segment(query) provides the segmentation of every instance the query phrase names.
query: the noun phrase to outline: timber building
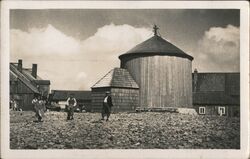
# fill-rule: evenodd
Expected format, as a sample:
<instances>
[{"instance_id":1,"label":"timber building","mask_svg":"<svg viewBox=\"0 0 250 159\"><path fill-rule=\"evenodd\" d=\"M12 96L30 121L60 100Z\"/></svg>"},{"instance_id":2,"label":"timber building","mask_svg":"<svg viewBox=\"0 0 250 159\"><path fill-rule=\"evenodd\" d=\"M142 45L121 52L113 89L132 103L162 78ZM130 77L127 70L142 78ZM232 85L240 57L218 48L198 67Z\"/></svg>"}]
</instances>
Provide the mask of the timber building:
<instances>
[{"instance_id":1,"label":"timber building","mask_svg":"<svg viewBox=\"0 0 250 159\"><path fill-rule=\"evenodd\" d=\"M198 114L214 115L235 116L239 116L240 112L240 73L212 73L214 72L206 73L199 73L196 69L193 74L193 105L196 110Z\"/></svg>"},{"instance_id":2,"label":"timber building","mask_svg":"<svg viewBox=\"0 0 250 159\"><path fill-rule=\"evenodd\" d=\"M18 60L18 63L10 63L10 73L9 71L10 79L10 98L12 98L16 100L19 107L23 110L33 110L33 107L31 102L35 95L35 94L39 94L42 96L47 98L50 90L50 80L44 80L40 77L37 74L37 64L33 64L31 68L23 68L22 61L23 60Z\"/></svg>"},{"instance_id":3,"label":"timber building","mask_svg":"<svg viewBox=\"0 0 250 159\"><path fill-rule=\"evenodd\" d=\"M240 86L239 73L200 73L196 72L192 73L192 63L193 57L183 51L160 36L158 34L156 25L154 28L154 36L136 46L125 53L120 55L119 58L121 62L120 67L114 69L109 72L92 87L92 111L100 111L102 106L103 99L106 91L110 91L113 99L114 107L115 111L134 111L138 108L151 110L156 109L163 109L170 108L179 109L183 108L191 110L191 109L195 110L199 114L238 116L240 106Z\"/></svg>"},{"instance_id":4,"label":"timber building","mask_svg":"<svg viewBox=\"0 0 250 159\"><path fill-rule=\"evenodd\" d=\"M136 94L134 89L137 89L138 93L138 97L132 100L134 100L140 109L169 108L169 107L176 108L192 108L192 63L193 57L185 53L180 49L174 45L164 39L158 35L157 30L158 29L155 25L154 30L154 36L143 42L139 44L127 52L119 56L119 58L121 61L121 66L120 70L123 70L129 77L131 83L135 83L136 87L129 86L131 87L126 86L126 89L130 89L134 91L127 91L128 99ZM92 102L98 101L99 96L97 97L93 94L96 90L96 84L92 87ZM125 98L122 96L120 96L118 105L121 105L120 109L125 109L122 103ZM115 76L111 76L109 84L116 80ZM130 107L130 110L135 110L135 107ZM111 90L111 96L114 96L114 94ZM105 77L102 79L105 80ZM103 89L106 87L102 87Z\"/></svg>"}]
</instances>

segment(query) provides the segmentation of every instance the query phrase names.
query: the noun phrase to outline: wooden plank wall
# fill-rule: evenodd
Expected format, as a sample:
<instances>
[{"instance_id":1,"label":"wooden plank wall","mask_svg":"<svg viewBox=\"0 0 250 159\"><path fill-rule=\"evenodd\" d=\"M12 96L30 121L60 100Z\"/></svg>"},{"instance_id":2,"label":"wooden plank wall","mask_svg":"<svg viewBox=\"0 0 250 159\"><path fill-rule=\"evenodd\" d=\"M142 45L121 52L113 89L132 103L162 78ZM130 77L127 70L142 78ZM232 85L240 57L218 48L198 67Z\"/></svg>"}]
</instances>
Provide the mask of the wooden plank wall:
<instances>
[{"instance_id":1,"label":"wooden plank wall","mask_svg":"<svg viewBox=\"0 0 250 159\"><path fill-rule=\"evenodd\" d=\"M85 110L88 112L92 111L91 110L91 100L81 100L75 99L77 100L77 104L80 105L81 105L85 106Z\"/></svg>"},{"instance_id":2,"label":"wooden plank wall","mask_svg":"<svg viewBox=\"0 0 250 159\"><path fill-rule=\"evenodd\" d=\"M225 86L225 93L230 94L228 95L240 96L240 73L228 73L226 74L225 75L226 79Z\"/></svg>"},{"instance_id":3,"label":"wooden plank wall","mask_svg":"<svg viewBox=\"0 0 250 159\"><path fill-rule=\"evenodd\" d=\"M34 109L32 104L33 94L22 94L20 95L21 97L21 101L19 102L22 102L21 108L23 109L21 110L29 110L33 111Z\"/></svg>"},{"instance_id":4,"label":"wooden plank wall","mask_svg":"<svg viewBox=\"0 0 250 159\"><path fill-rule=\"evenodd\" d=\"M204 92L211 91L225 91L225 74L221 73L198 73L197 87L197 91L206 91Z\"/></svg>"},{"instance_id":5,"label":"wooden plank wall","mask_svg":"<svg viewBox=\"0 0 250 159\"><path fill-rule=\"evenodd\" d=\"M12 95L16 95L20 98L15 100L17 100L17 102L18 106L23 110L33 110L33 106L32 103L31 103L34 96L34 93L24 84L19 80L14 83L10 85L10 94Z\"/></svg>"},{"instance_id":6,"label":"wooden plank wall","mask_svg":"<svg viewBox=\"0 0 250 159\"><path fill-rule=\"evenodd\" d=\"M112 109L113 112L132 111L133 111L138 107L139 99L139 90L137 89L118 88L111 88L107 89L103 88L104 89L97 88L99 89L92 89L92 107L91 111L94 112L99 112L102 110L103 100L105 96L105 92L108 91L112 92L111 93L112 101L114 106Z\"/></svg>"},{"instance_id":7,"label":"wooden plank wall","mask_svg":"<svg viewBox=\"0 0 250 159\"><path fill-rule=\"evenodd\" d=\"M29 93L33 93L31 89L29 88L19 80L18 79L17 88L17 93L25 93L23 94Z\"/></svg>"},{"instance_id":8,"label":"wooden plank wall","mask_svg":"<svg viewBox=\"0 0 250 159\"><path fill-rule=\"evenodd\" d=\"M103 104L103 100L105 96L105 92L108 91L110 91L110 88L92 88L91 98L92 98L91 108L91 112L101 112Z\"/></svg>"},{"instance_id":9,"label":"wooden plank wall","mask_svg":"<svg viewBox=\"0 0 250 159\"><path fill-rule=\"evenodd\" d=\"M10 94L13 95L20 97L15 99L19 108L21 108L21 109L26 111L28 110L32 111L34 110L33 107L32 103L33 95L34 94L29 93L24 93L20 94Z\"/></svg>"},{"instance_id":10,"label":"wooden plank wall","mask_svg":"<svg viewBox=\"0 0 250 159\"><path fill-rule=\"evenodd\" d=\"M192 62L186 58L177 57L171 56L162 56L154 55L156 56L139 57L128 60L123 62L122 66L129 71L131 75L140 87L139 98L139 103L140 107L144 108L151 107L192 107Z\"/></svg>"},{"instance_id":11,"label":"wooden plank wall","mask_svg":"<svg viewBox=\"0 0 250 159\"><path fill-rule=\"evenodd\" d=\"M50 85L39 85L39 93L40 91L43 96L48 97L49 92L50 88Z\"/></svg>"},{"instance_id":12,"label":"wooden plank wall","mask_svg":"<svg viewBox=\"0 0 250 159\"><path fill-rule=\"evenodd\" d=\"M138 89L134 89L116 88L111 88L112 101L114 106L113 109L114 112L130 111L134 111L138 106L139 100L139 91Z\"/></svg>"},{"instance_id":13,"label":"wooden plank wall","mask_svg":"<svg viewBox=\"0 0 250 159\"><path fill-rule=\"evenodd\" d=\"M199 107L205 107L205 114L203 115L218 115L219 117L218 108L221 107L225 107L225 113L227 113L223 116L235 117L239 117L240 113L240 107L236 105L227 106L223 105L219 106L219 105L214 106L213 104L213 106L209 105L195 105L194 107L197 113L199 113Z\"/></svg>"}]
</instances>

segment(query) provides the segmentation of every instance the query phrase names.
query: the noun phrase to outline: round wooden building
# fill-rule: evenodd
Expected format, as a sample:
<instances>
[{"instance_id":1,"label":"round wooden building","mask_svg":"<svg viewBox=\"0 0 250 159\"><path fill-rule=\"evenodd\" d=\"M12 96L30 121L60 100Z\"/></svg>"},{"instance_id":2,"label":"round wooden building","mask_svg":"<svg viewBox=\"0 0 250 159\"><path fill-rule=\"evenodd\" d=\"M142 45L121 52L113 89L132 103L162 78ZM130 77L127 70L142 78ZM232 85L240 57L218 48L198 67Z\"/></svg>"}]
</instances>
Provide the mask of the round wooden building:
<instances>
[{"instance_id":1,"label":"round wooden building","mask_svg":"<svg viewBox=\"0 0 250 159\"><path fill-rule=\"evenodd\" d=\"M154 36L143 42L139 44L127 52L119 56L119 58L121 61L121 68L127 69L139 87L139 106L142 108L160 108L164 107L187 108L192 107L192 63L193 57L185 53L180 49L174 45L164 39L158 35L157 30L158 29L155 25L154 30Z\"/></svg>"}]
</instances>

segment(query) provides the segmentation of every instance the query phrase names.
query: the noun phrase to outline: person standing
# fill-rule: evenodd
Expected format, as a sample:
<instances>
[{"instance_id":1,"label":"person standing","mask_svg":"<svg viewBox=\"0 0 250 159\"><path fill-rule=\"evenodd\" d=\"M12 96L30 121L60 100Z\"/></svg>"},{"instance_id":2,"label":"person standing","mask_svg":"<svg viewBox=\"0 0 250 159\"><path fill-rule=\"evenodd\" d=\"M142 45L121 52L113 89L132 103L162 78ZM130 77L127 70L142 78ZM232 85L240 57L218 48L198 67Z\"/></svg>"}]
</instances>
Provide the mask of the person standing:
<instances>
[{"instance_id":1,"label":"person standing","mask_svg":"<svg viewBox=\"0 0 250 159\"><path fill-rule=\"evenodd\" d=\"M102 114L100 115L102 115L102 119L100 120L104 120L104 117L107 116L106 122L107 120L108 122L111 112L111 107L113 106L112 99L110 95L110 92L107 91L105 94L105 96L103 102Z\"/></svg>"},{"instance_id":2,"label":"person standing","mask_svg":"<svg viewBox=\"0 0 250 159\"><path fill-rule=\"evenodd\" d=\"M17 103L15 99L13 97L10 101L10 108L15 111L19 110L18 109Z\"/></svg>"},{"instance_id":3,"label":"person standing","mask_svg":"<svg viewBox=\"0 0 250 159\"><path fill-rule=\"evenodd\" d=\"M67 100L67 120L73 120L74 118L73 117L74 113L74 109L77 104L77 102L75 98L74 99L74 94L71 93L69 98Z\"/></svg>"},{"instance_id":4,"label":"person standing","mask_svg":"<svg viewBox=\"0 0 250 159\"><path fill-rule=\"evenodd\" d=\"M36 114L35 116L38 117L38 113L37 115L38 111L37 112L38 108L38 97L36 94L32 100L32 103L34 110Z\"/></svg>"}]
</instances>

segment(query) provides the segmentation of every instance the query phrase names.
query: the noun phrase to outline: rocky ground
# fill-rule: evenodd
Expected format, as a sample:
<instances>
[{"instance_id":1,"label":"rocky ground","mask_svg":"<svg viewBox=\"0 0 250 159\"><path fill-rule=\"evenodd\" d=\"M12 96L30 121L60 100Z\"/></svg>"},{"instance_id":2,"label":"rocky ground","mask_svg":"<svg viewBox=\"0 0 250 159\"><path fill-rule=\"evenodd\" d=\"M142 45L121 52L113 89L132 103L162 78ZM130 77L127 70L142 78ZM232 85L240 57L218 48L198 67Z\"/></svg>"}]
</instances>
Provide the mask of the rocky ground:
<instances>
[{"instance_id":1,"label":"rocky ground","mask_svg":"<svg viewBox=\"0 0 250 159\"><path fill-rule=\"evenodd\" d=\"M35 119L33 112L22 112L24 113L10 111L10 148L13 149L240 149L240 122L239 118L232 118L216 116L196 116L173 113L158 113L154 112L134 113L120 113L112 114L110 121L100 121L100 114L96 113L75 113L74 120L72 121L66 121L66 113L62 112L47 112L43 123L39 123L33 122Z\"/></svg>"}]
</instances>

